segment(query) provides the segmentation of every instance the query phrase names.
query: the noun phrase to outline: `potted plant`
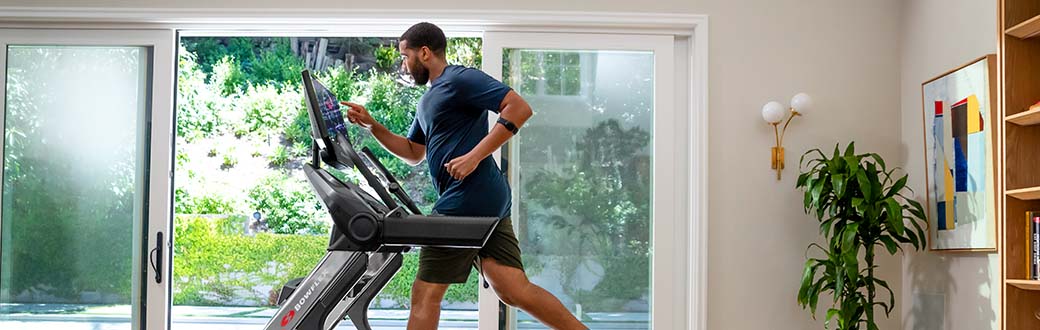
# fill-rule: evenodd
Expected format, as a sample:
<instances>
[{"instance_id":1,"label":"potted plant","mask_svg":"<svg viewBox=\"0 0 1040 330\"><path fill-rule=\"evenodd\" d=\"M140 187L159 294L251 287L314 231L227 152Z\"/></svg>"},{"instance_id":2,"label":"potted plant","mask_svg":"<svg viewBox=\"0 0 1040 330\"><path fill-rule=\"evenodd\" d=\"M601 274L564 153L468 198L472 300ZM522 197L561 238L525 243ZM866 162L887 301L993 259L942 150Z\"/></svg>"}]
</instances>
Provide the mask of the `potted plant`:
<instances>
[{"instance_id":1,"label":"potted plant","mask_svg":"<svg viewBox=\"0 0 1040 330\"><path fill-rule=\"evenodd\" d=\"M826 313L825 328L830 328L832 318L836 321L838 330L875 330L875 307L882 307L887 317L894 308L895 298L887 282L875 276L875 253L878 248L891 254L902 250L901 244L908 244L918 250L925 246L926 234L922 227L925 220L925 214L921 205L904 193L912 190L906 186L907 175L896 178L879 155L871 153L855 154L853 142L841 154L837 145L829 158L817 148L803 154L800 164L802 171L795 187L804 191L804 209L806 213L814 215L819 222L820 233L826 238L826 245L811 243L807 249L807 255L811 251L819 252L819 258L807 258L797 300L803 308L809 308L814 318L819 297L827 292L833 295L833 303ZM880 288L888 292L887 302L878 298ZM815 154L816 158L806 159Z\"/></svg>"}]
</instances>

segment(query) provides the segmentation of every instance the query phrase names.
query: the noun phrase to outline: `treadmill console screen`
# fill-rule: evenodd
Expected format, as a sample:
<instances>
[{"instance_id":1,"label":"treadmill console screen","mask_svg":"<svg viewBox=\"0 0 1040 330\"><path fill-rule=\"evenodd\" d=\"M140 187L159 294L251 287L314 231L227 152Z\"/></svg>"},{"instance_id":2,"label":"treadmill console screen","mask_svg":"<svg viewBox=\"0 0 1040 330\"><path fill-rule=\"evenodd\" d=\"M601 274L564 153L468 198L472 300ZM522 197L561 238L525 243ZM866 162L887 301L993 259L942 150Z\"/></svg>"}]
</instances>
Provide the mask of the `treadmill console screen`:
<instances>
[{"instance_id":1,"label":"treadmill console screen","mask_svg":"<svg viewBox=\"0 0 1040 330\"><path fill-rule=\"evenodd\" d=\"M342 113L340 110L339 102L334 94L316 79L311 79L317 101L327 132L327 136L333 139L336 139L336 132L341 132L345 137L347 134L346 127Z\"/></svg>"}]
</instances>

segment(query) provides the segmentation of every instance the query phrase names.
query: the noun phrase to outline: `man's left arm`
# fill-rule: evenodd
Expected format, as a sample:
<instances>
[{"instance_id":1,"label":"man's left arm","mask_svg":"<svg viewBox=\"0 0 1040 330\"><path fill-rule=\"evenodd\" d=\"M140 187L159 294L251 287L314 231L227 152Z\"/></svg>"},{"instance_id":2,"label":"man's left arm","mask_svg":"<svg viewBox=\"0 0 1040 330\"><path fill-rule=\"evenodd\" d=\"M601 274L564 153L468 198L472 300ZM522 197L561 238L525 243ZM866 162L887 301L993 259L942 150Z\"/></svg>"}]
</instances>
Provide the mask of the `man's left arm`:
<instances>
[{"instance_id":1,"label":"man's left arm","mask_svg":"<svg viewBox=\"0 0 1040 330\"><path fill-rule=\"evenodd\" d=\"M461 180L473 172L478 164L485 158L489 156L513 136L513 132L496 122L487 136L482 139L471 151L446 163L445 167L451 176L457 180ZM531 107L521 96L511 89L502 100L499 110L500 117L514 124L517 128L521 127L533 114Z\"/></svg>"}]
</instances>

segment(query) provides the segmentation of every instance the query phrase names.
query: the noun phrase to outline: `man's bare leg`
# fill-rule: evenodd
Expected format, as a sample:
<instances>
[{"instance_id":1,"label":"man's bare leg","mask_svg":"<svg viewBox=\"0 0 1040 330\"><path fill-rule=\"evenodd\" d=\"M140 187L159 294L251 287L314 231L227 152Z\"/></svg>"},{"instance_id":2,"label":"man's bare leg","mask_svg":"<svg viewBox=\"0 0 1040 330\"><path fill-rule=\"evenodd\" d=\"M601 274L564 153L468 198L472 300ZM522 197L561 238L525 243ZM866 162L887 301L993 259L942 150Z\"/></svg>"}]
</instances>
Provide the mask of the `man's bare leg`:
<instances>
[{"instance_id":1,"label":"man's bare leg","mask_svg":"<svg viewBox=\"0 0 1040 330\"><path fill-rule=\"evenodd\" d=\"M443 284L426 282L416 278L412 286L410 315L407 325L407 330L433 330L437 329L440 315L440 304L450 284Z\"/></svg>"},{"instance_id":2,"label":"man's bare leg","mask_svg":"<svg viewBox=\"0 0 1040 330\"><path fill-rule=\"evenodd\" d=\"M556 297L542 288L530 282L524 272L517 268L503 265L491 258L482 258L481 263L483 273L489 283L504 303L518 308L530 314L544 324L554 329L565 330L589 329L573 316Z\"/></svg>"}]
</instances>

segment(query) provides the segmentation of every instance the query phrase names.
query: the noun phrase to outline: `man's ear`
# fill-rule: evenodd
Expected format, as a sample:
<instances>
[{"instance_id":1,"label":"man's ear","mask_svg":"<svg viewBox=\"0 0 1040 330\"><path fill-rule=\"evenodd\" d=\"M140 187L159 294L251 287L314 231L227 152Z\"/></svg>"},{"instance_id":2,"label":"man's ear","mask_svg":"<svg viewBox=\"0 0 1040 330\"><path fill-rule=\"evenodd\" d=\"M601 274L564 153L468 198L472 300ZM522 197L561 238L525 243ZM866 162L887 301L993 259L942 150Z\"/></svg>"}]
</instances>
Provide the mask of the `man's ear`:
<instances>
[{"instance_id":1,"label":"man's ear","mask_svg":"<svg viewBox=\"0 0 1040 330\"><path fill-rule=\"evenodd\" d=\"M425 62L429 61L432 54L432 51L426 46L422 46L420 50L420 59L424 62Z\"/></svg>"}]
</instances>

